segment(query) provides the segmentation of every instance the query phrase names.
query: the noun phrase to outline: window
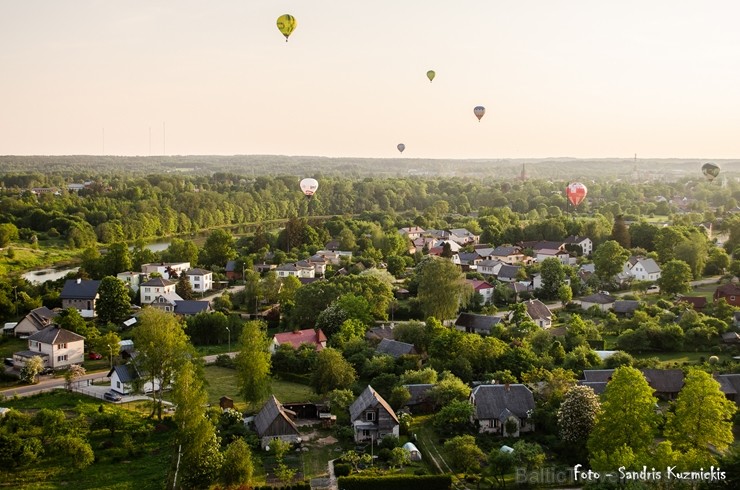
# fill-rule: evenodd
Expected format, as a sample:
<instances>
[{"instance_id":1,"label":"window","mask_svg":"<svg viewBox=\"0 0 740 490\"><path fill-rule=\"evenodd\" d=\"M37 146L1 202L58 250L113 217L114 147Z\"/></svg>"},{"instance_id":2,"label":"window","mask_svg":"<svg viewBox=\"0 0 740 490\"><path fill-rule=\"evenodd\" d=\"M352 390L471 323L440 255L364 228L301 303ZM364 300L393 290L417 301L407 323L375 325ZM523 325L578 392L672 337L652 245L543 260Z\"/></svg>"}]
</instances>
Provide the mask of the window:
<instances>
[{"instance_id":1,"label":"window","mask_svg":"<svg viewBox=\"0 0 740 490\"><path fill-rule=\"evenodd\" d=\"M375 413L373 412L366 412L365 417L366 421L375 421Z\"/></svg>"},{"instance_id":2,"label":"window","mask_svg":"<svg viewBox=\"0 0 740 490\"><path fill-rule=\"evenodd\" d=\"M121 385L120 381L116 381L116 387L119 388L121 387Z\"/></svg>"},{"instance_id":3,"label":"window","mask_svg":"<svg viewBox=\"0 0 740 490\"><path fill-rule=\"evenodd\" d=\"M145 296L145 301L151 301L151 297L149 296Z\"/></svg>"},{"instance_id":4,"label":"window","mask_svg":"<svg viewBox=\"0 0 740 490\"><path fill-rule=\"evenodd\" d=\"M65 349L67 348L67 344L66 343L62 343L58 345L58 348L61 349Z\"/></svg>"},{"instance_id":5,"label":"window","mask_svg":"<svg viewBox=\"0 0 740 490\"><path fill-rule=\"evenodd\" d=\"M370 435L370 431L368 430L362 430L362 436L365 437L369 437Z\"/></svg>"},{"instance_id":6,"label":"window","mask_svg":"<svg viewBox=\"0 0 740 490\"><path fill-rule=\"evenodd\" d=\"M59 355L61 356L57 356L57 362L67 361L68 360L68 356L66 355Z\"/></svg>"}]
</instances>

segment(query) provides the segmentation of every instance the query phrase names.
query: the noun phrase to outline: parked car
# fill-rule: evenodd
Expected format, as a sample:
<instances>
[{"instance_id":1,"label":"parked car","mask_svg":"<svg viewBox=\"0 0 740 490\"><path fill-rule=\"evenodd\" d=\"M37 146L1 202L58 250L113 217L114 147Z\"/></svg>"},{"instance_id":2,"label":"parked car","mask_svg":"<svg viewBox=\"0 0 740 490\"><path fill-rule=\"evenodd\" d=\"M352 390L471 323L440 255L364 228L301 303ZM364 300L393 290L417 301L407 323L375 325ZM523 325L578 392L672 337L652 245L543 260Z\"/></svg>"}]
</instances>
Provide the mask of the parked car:
<instances>
[{"instance_id":1,"label":"parked car","mask_svg":"<svg viewBox=\"0 0 740 490\"><path fill-rule=\"evenodd\" d=\"M647 288L646 293L651 294L656 294L660 292L660 287L657 285L652 285Z\"/></svg>"},{"instance_id":2,"label":"parked car","mask_svg":"<svg viewBox=\"0 0 740 490\"><path fill-rule=\"evenodd\" d=\"M102 359L102 355L98 353L94 352L89 352L88 357L88 359L93 360L97 360Z\"/></svg>"},{"instance_id":3,"label":"parked car","mask_svg":"<svg viewBox=\"0 0 740 490\"><path fill-rule=\"evenodd\" d=\"M104 399L115 402L121 401L123 397L119 394L115 392L111 391L108 391L103 394Z\"/></svg>"},{"instance_id":4,"label":"parked car","mask_svg":"<svg viewBox=\"0 0 740 490\"><path fill-rule=\"evenodd\" d=\"M44 367L40 373L42 375L49 375L54 373L54 369L52 367L46 366L48 367Z\"/></svg>"}]
</instances>

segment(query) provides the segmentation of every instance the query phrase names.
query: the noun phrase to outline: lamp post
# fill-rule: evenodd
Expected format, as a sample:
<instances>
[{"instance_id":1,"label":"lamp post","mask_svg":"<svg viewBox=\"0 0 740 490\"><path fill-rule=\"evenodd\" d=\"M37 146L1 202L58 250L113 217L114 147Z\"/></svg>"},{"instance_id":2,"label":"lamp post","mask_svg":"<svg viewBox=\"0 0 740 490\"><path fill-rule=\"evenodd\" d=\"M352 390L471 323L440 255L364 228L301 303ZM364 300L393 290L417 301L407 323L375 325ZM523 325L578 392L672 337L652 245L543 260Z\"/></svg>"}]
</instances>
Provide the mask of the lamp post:
<instances>
[{"instance_id":1,"label":"lamp post","mask_svg":"<svg viewBox=\"0 0 740 490\"><path fill-rule=\"evenodd\" d=\"M224 327L227 329L228 337L228 350L229 354L231 352L230 345L230 328L227 326Z\"/></svg>"}]
</instances>

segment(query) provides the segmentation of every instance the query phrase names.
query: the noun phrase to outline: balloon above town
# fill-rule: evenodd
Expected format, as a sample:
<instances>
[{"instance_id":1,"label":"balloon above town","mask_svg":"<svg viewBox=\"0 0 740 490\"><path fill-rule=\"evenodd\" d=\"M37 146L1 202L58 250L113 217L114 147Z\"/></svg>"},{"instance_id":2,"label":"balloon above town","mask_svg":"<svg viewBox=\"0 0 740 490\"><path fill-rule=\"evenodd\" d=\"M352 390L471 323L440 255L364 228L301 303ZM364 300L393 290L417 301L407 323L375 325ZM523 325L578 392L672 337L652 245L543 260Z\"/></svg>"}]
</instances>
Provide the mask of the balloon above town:
<instances>
[{"instance_id":1,"label":"balloon above town","mask_svg":"<svg viewBox=\"0 0 740 490\"><path fill-rule=\"evenodd\" d=\"M300 185L301 190L307 198L311 198L318 188L319 185L317 180L312 178L305 178L301 180Z\"/></svg>"},{"instance_id":2,"label":"balloon above town","mask_svg":"<svg viewBox=\"0 0 740 490\"><path fill-rule=\"evenodd\" d=\"M574 207L577 207L585 198L587 194L587 189L585 185L579 182L575 182L568 185L566 189L566 195L568 199Z\"/></svg>"},{"instance_id":3,"label":"balloon above town","mask_svg":"<svg viewBox=\"0 0 740 490\"><path fill-rule=\"evenodd\" d=\"M297 21L291 14L285 14L278 17L277 22L277 26L279 30L285 37L287 42L289 37L293 31L297 26Z\"/></svg>"},{"instance_id":4,"label":"balloon above town","mask_svg":"<svg viewBox=\"0 0 740 490\"><path fill-rule=\"evenodd\" d=\"M435 71L434 70L430 70L428 71L427 71L426 75L430 82L430 83L432 82L436 75Z\"/></svg>"},{"instance_id":5,"label":"balloon above town","mask_svg":"<svg viewBox=\"0 0 740 490\"><path fill-rule=\"evenodd\" d=\"M473 111L476 117L477 117L479 121L479 123L481 119L485 114L485 107L481 106L476 106Z\"/></svg>"},{"instance_id":6,"label":"balloon above town","mask_svg":"<svg viewBox=\"0 0 740 490\"><path fill-rule=\"evenodd\" d=\"M720 168L717 164L711 163L705 163L702 167L702 172L707 180L711 182L717 177L720 172Z\"/></svg>"},{"instance_id":7,"label":"balloon above town","mask_svg":"<svg viewBox=\"0 0 740 490\"><path fill-rule=\"evenodd\" d=\"M400 142L397 146L398 151L402 154L405 149L405 144L401 143Z\"/></svg>"}]
</instances>

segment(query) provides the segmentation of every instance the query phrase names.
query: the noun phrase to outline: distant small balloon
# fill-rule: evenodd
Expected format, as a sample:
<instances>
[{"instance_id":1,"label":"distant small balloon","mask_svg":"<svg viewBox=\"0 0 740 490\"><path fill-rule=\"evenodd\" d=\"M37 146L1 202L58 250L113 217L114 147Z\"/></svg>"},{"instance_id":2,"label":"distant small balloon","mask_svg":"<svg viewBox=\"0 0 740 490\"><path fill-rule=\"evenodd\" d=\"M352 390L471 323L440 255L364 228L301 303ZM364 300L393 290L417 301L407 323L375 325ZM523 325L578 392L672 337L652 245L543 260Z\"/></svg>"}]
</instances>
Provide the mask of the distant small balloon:
<instances>
[{"instance_id":1,"label":"distant small balloon","mask_svg":"<svg viewBox=\"0 0 740 490\"><path fill-rule=\"evenodd\" d=\"M481 106L476 106L474 109L474 114L478 119L480 123L481 118L485 115L485 107Z\"/></svg>"},{"instance_id":2,"label":"distant small balloon","mask_svg":"<svg viewBox=\"0 0 740 490\"><path fill-rule=\"evenodd\" d=\"M707 180L711 182L717 177L720 172L720 168L717 164L711 163L705 163L702 167L702 172Z\"/></svg>"},{"instance_id":3,"label":"distant small balloon","mask_svg":"<svg viewBox=\"0 0 740 490\"><path fill-rule=\"evenodd\" d=\"M430 83L432 82L436 75L435 71L434 70L430 70L426 73L428 80L429 78Z\"/></svg>"},{"instance_id":4,"label":"distant small balloon","mask_svg":"<svg viewBox=\"0 0 740 490\"><path fill-rule=\"evenodd\" d=\"M399 152L403 153L403 152L405 149L405 144L401 143L397 145L397 148Z\"/></svg>"},{"instance_id":5,"label":"distant small balloon","mask_svg":"<svg viewBox=\"0 0 740 490\"><path fill-rule=\"evenodd\" d=\"M297 21L291 14L285 14L278 17L277 22L277 26L279 30L285 37L287 42L289 37L293 31L297 26Z\"/></svg>"},{"instance_id":6,"label":"distant small balloon","mask_svg":"<svg viewBox=\"0 0 740 490\"><path fill-rule=\"evenodd\" d=\"M585 198L587 194L587 189L585 185L579 182L575 182L568 185L566 189L566 195L568 199L574 207L577 207Z\"/></svg>"},{"instance_id":7,"label":"distant small balloon","mask_svg":"<svg viewBox=\"0 0 740 490\"><path fill-rule=\"evenodd\" d=\"M317 190L319 185L317 180L312 178L305 178L301 180L300 185L301 190L305 195L305 196L310 198Z\"/></svg>"}]
</instances>

